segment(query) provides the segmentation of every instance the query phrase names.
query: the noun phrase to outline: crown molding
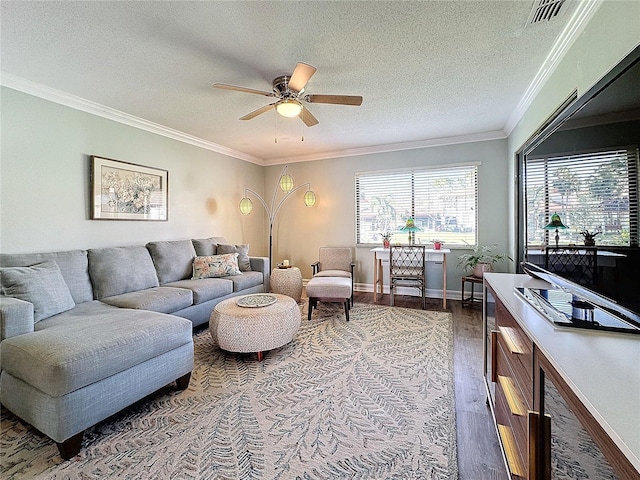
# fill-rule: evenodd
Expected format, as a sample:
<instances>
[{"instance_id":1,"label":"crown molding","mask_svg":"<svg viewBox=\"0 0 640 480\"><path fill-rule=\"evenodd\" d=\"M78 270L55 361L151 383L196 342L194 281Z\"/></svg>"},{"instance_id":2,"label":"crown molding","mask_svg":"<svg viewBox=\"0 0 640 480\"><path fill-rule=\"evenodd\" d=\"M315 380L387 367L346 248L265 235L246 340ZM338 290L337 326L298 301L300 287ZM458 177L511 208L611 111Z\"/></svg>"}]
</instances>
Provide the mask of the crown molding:
<instances>
[{"instance_id":1,"label":"crown molding","mask_svg":"<svg viewBox=\"0 0 640 480\"><path fill-rule=\"evenodd\" d=\"M566 26L557 38L548 55L527 89L525 93L505 124L504 131L509 135L522 118L562 59L589 22L604 0L580 0L574 12Z\"/></svg>"},{"instance_id":2,"label":"crown molding","mask_svg":"<svg viewBox=\"0 0 640 480\"><path fill-rule=\"evenodd\" d=\"M315 154L290 156L270 159L265 160L264 165L269 166L313 161L357 156L417 149L458 144L504 139L509 136L502 130L474 134L451 137L446 137L409 142L378 145L366 147L331 151Z\"/></svg>"},{"instance_id":3,"label":"crown molding","mask_svg":"<svg viewBox=\"0 0 640 480\"><path fill-rule=\"evenodd\" d=\"M185 133L120 111L95 102L84 99L5 72L0 72L0 85L78 110L133 127L218 153L263 166L265 161L259 158Z\"/></svg>"},{"instance_id":4,"label":"crown molding","mask_svg":"<svg viewBox=\"0 0 640 480\"><path fill-rule=\"evenodd\" d=\"M502 139L508 137L503 130L467 135L432 139L401 143L388 144L325 152L317 154L299 155L265 160L164 126L67 93L5 72L0 72L0 85L78 110L192 145L262 166L267 166L329 159L416 149L438 146Z\"/></svg>"}]
</instances>

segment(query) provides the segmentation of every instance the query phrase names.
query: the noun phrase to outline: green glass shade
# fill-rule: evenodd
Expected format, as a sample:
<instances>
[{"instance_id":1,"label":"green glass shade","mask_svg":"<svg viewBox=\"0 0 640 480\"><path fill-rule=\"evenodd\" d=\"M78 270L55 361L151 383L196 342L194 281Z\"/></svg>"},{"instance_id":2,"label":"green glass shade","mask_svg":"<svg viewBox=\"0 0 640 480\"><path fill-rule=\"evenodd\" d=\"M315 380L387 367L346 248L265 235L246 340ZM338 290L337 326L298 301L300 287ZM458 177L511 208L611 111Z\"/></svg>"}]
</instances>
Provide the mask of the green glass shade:
<instances>
[{"instance_id":1,"label":"green glass shade","mask_svg":"<svg viewBox=\"0 0 640 480\"><path fill-rule=\"evenodd\" d=\"M565 226L562 222L560 216L556 213L555 213L551 216L551 220L549 224L545 226L545 229L549 230L558 229L565 229L569 228Z\"/></svg>"},{"instance_id":2,"label":"green glass shade","mask_svg":"<svg viewBox=\"0 0 640 480\"><path fill-rule=\"evenodd\" d=\"M405 225L398 230L405 232L412 232L421 231L422 229L416 226L413 218L408 218Z\"/></svg>"}]
</instances>

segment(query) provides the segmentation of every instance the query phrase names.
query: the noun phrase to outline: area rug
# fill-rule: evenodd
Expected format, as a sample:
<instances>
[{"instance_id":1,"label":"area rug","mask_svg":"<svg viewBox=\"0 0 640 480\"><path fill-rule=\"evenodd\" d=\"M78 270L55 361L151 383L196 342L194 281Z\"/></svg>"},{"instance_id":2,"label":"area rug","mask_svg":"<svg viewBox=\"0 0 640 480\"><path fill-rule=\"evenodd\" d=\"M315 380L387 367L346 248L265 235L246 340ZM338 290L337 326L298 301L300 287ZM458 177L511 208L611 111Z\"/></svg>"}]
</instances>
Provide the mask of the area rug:
<instances>
[{"instance_id":1,"label":"area rug","mask_svg":"<svg viewBox=\"0 0 640 480\"><path fill-rule=\"evenodd\" d=\"M195 366L189 388L181 393L168 387L86 431L81 453L69 461L62 461L53 442L3 409L0 439L0 476L4 479L306 479L457 479L457 465L453 370L453 338L451 314L364 304L355 304L346 323L342 309L322 303L309 322L306 318L306 304L301 305L302 325L295 339L284 347L268 352L260 363L255 355L226 353L213 347L207 329L195 334Z\"/></svg>"}]
</instances>

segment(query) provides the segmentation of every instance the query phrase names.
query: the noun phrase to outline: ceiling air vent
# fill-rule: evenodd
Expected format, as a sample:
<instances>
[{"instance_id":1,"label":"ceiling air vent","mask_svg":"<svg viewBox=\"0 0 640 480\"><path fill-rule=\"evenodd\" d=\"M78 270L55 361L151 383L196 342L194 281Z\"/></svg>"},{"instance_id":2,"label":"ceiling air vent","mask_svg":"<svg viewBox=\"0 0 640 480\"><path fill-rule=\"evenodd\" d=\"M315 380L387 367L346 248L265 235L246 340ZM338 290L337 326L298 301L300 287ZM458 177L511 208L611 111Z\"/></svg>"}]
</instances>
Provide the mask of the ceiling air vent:
<instances>
[{"instance_id":1,"label":"ceiling air vent","mask_svg":"<svg viewBox=\"0 0 640 480\"><path fill-rule=\"evenodd\" d=\"M557 16L560 12L565 0L535 0L533 7L528 19L527 24L530 25L550 20Z\"/></svg>"}]
</instances>

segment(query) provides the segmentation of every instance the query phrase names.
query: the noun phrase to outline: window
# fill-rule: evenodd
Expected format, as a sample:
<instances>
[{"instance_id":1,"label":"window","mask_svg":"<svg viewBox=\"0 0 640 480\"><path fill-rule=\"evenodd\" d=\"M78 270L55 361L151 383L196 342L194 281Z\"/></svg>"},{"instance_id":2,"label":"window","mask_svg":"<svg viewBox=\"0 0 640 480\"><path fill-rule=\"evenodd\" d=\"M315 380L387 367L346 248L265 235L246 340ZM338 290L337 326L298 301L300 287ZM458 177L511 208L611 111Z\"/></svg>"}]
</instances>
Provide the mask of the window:
<instances>
[{"instance_id":1,"label":"window","mask_svg":"<svg viewBox=\"0 0 640 480\"><path fill-rule=\"evenodd\" d=\"M597 245L608 245L629 246L633 237L637 243L638 228L638 147L631 148L544 158L527 158L525 165L526 236L528 246L537 246L549 243L549 231L544 229L553 213L558 213L567 229L560 231L561 244L584 244L580 231L601 232L597 237Z\"/></svg>"},{"instance_id":2,"label":"window","mask_svg":"<svg viewBox=\"0 0 640 480\"><path fill-rule=\"evenodd\" d=\"M388 171L384 172L361 173L356 175L356 240L358 244L381 244L383 233L388 232L392 233L391 242L408 243L408 234L399 229L405 225L407 218L413 218L416 226L420 229L415 235L415 242L425 244L437 240L444 242L448 245L465 244L475 245L477 228L477 164L426 169Z\"/></svg>"}]
</instances>

